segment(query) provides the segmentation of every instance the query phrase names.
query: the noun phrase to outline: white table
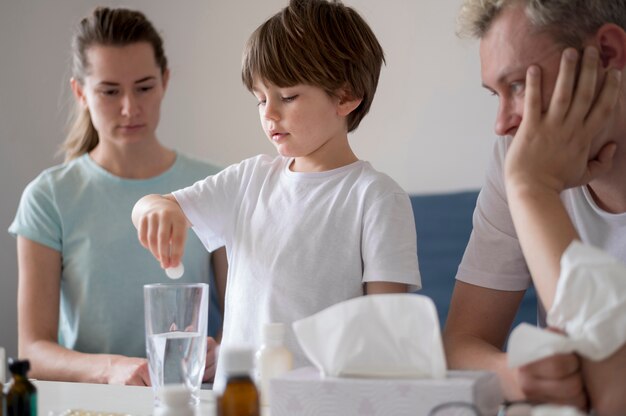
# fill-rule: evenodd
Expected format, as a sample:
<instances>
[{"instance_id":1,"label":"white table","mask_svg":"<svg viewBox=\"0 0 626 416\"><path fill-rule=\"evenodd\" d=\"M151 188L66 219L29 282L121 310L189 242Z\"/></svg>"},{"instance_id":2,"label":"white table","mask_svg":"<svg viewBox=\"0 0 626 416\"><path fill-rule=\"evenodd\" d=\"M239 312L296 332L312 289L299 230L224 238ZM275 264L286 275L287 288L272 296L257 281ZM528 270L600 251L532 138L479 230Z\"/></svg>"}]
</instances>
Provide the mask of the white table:
<instances>
[{"instance_id":1,"label":"white table","mask_svg":"<svg viewBox=\"0 0 626 416\"><path fill-rule=\"evenodd\" d=\"M134 416L147 416L152 414L153 406L153 393L150 387L79 383L44 381L33 381L38 391L38 416L47 416L70 409L77 409L100 412L128 414ZM211 390L201 390L199 394L200 402L196 414L206 416L215 415L215 396Z\"/></svg>"}]
</instances>

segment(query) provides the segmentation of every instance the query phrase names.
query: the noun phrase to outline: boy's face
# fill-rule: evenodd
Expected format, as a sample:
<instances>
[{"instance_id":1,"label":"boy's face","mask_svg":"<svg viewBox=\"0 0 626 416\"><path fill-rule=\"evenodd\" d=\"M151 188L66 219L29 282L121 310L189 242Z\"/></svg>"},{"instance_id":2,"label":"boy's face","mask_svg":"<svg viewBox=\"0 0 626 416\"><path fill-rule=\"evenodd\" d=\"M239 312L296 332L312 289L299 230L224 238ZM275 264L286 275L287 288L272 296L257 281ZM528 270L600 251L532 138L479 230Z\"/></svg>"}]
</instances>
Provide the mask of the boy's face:
<instances>
[{"instance_id":1,"label":"boy's face","mask_svg":"<svg viewBox=\"0 0 626 416\"><path fill-rule=\"evenodd\" d=\"M328 95L323 89L314 86L301 84L290 87L281 88L257 77L253 86L253 92L258 101L259 114L263 130L282 156L297 158L296 164L305 167L301 170L295 165L295 170L307 171L312 166L327 167L338 155L347 143L347 121L341 110L340 98Z\"/></svg>"}]
</instances>

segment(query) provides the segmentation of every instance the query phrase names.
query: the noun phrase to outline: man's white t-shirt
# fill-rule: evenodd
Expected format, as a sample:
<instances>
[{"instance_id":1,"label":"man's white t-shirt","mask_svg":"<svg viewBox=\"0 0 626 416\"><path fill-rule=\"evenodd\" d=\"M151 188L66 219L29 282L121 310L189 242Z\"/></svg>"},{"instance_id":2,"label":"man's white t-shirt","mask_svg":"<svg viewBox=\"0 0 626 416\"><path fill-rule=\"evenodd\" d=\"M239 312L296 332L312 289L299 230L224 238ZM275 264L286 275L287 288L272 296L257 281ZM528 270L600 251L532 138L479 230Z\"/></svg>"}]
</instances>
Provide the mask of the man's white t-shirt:
<instances>
[{"instance_id":1,"label":"man's white t-shirt","mask_svg":"<svg viewBox=\"0 0 626 416\"><path fill-rule=\"evenodd\" d=\"M223 333L221 346L247 345L256 348L260 346L263 323L281 322L287 325L286 345L294 355L294 366L309 365L291 330L291 323L339 302L363 295L363 283L378 281L406 283L414 290L422 286L418 268L414 219L408 195L389 177L373 169L369 163L361 161L330 171L310 173L293 172L288 168L293 159L261 155L234 165L187 188L173 193L200 239L210 251L225 244L229 262ZM217 381L221 375L221 367L218 362Z\"/></svg>"},{"instance_id":2,"label":"man's white t-shirt","mask_svg":"<svg viewBox=\"0 0 626 416\"><path fill-rule=\"evenodd\" d=\"M515 291L525 290L531 285L531 279L513 224L506 197L503 168L506 152L510 145L512 138L497 139L494 148L494 154L487 172L486 181L479 195L473 218L473 230L467 247L456 277L460 281L492 289ZM566 190L561 194L561 198L583 242L590 244L603 250L626 263L626 213L618 214L608 213L597 206L589 192L588 188L584 186ZM544 311L540 311L540 322L545 322Z\"/></svg>"}]
</instances>

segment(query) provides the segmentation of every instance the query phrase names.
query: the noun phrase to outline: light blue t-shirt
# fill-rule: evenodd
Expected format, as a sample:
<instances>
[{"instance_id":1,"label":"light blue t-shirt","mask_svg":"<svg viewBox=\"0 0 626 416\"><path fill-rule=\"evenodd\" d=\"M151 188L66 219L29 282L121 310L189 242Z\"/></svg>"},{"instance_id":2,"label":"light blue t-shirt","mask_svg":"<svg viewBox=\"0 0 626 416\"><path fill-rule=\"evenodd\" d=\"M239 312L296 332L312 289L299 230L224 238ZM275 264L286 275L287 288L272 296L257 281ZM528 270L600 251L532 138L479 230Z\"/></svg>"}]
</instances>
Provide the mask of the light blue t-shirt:
<instances>
[{"instance_id":1,"label":"light blue t-shirt","mask_svg":"<svg viewBox=\"0 0 626 416\"><path fill-rule=\"evenodd\" d=\"M137 180L120 178L106 171L86 154L70 162L47 169L27 186L22 196L15 219L9 228L10 234L19 235L59 251L62 257L62 267L58 342L64 347L87 353L108 353L136 357L146 357L143 298L143 285L169 281L159 264L139 242L136 230L131 221L131 211L138 199L147 194L165 194L189 185L219 171L218 167L178 154L174 165L162 174L150 179ZM183 261L185 268L184 276L177 282L206 282L210 285L209 335L215 335L222 323L210 263L210 255L193 232L189 230Z\"/></svg>"}]
</instances>

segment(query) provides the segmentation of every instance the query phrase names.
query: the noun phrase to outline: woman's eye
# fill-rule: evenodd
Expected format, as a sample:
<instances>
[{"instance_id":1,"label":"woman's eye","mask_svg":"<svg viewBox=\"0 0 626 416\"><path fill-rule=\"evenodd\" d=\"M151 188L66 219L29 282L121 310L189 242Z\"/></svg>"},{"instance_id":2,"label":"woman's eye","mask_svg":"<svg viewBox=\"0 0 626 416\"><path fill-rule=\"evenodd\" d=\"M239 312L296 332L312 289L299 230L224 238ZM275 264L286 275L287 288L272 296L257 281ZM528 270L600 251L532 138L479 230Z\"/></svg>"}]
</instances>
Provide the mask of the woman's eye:
<instances>
[{"instance_id":1,"label":"woman's eye","mask_svg":"<svg viewBox=\"0 0 626 416\"><path fill-rule=\"evenodd\" d=\"M119 91L115 89L110 89L108 90L101 90L100 93L101 94L105 96L113 96L117 95Z\"/></svg>"},{"instance_id":2,"label":"woman's eye","mask_svg":"<svg viewBox=\"0 0 626 416\"><path fill-rule=\"evenodd\" d=\"M143 86L138 88L139 91L142 92L146 92L151 90L155 87L151 85L149 86Z\"/></svg>"}]
</instances>

